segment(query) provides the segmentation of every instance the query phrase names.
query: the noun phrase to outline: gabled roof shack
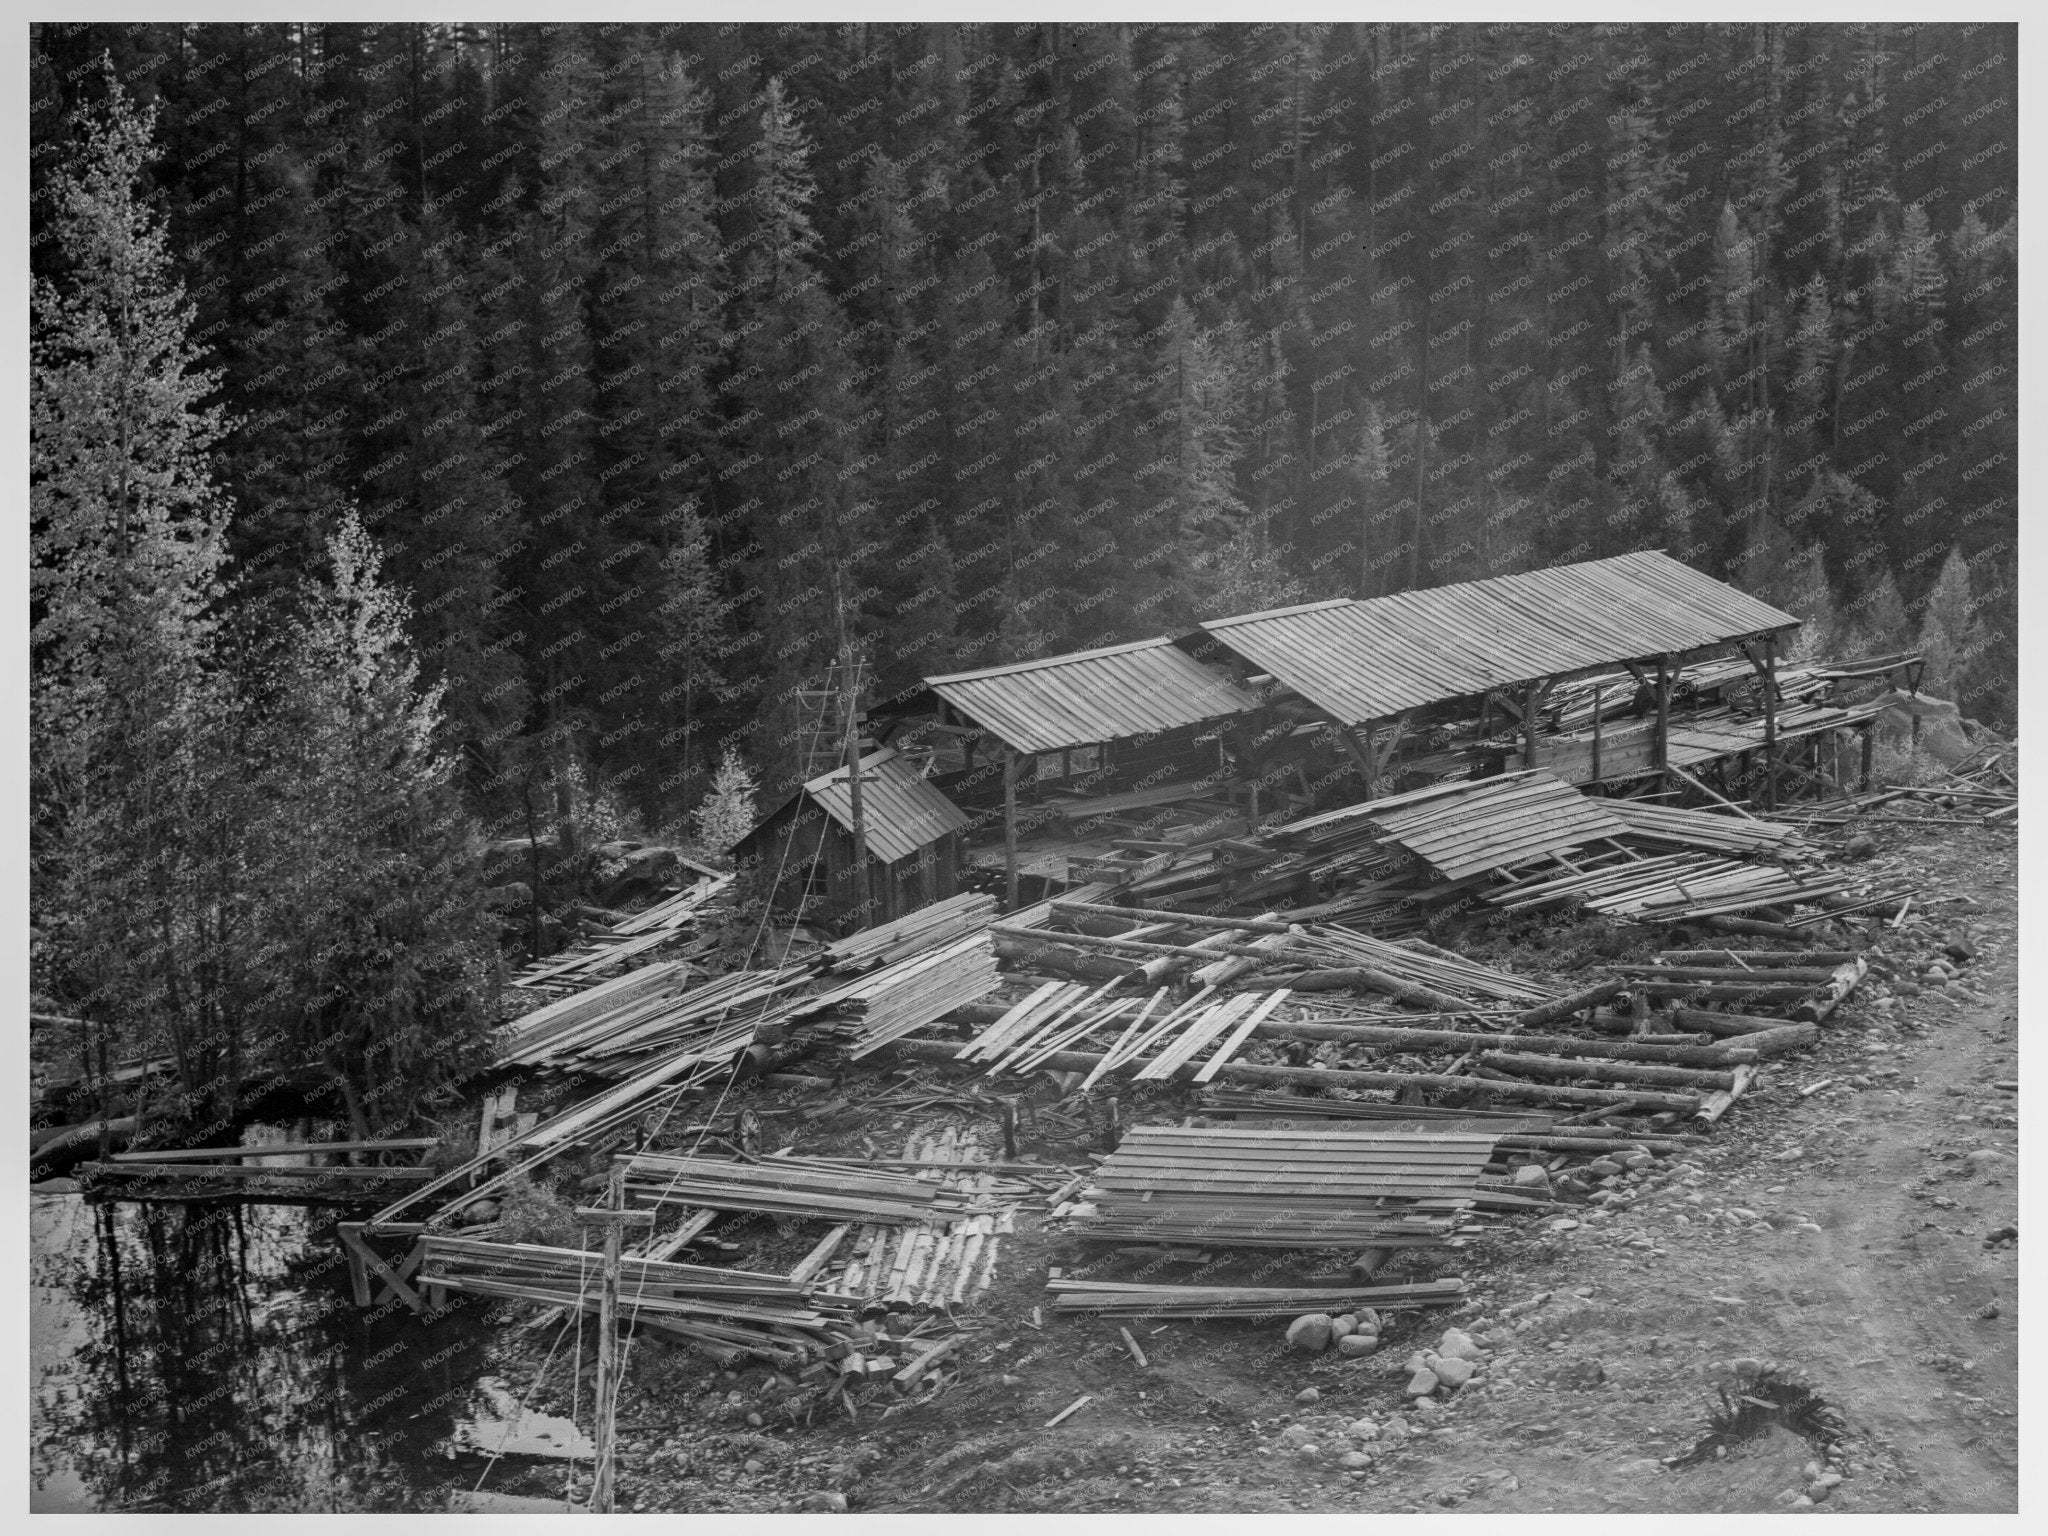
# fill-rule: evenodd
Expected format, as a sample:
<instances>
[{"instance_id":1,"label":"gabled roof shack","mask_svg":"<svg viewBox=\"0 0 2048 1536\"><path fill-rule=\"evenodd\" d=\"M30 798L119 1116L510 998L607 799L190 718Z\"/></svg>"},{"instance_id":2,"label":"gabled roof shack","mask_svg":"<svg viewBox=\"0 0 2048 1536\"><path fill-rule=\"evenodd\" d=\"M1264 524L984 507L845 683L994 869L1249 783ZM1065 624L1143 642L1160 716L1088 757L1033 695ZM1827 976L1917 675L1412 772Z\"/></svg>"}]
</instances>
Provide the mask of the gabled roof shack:
<instances>
[{"instance_id":1,"label":"gabled roof shack","mask_svg":"<svg viewBox=\"0 0 2048 1536\"><path fill-rule=\"evenodd\" d=\"M1057 751L1192 725L1253 710L1258 701L1176 647L1168 638L1161 637L1124 645L925 679L927 686L962 717L991 732L1015 750L1027 753Z\"/></svg>"},{"instance_id":2,"label":"gabled roof shack","mask_svg":"<svg viewBox=\"0 0 2048 1536\"><path fill-rule=\"evenodd\" d=\"M861 758L862 820L870 854L891 865L971 823L969 817L928 782L893 749L884 749ZM852 792L847 768L842 766L803 785L804 794L815 800L844 830L853 830Z\"/></svg>"},{"instance_id":3,"label":"gabled roof shack","mask_svg":"<svg viewBox=\"0 0 2048 1536\"><path fill-rule=\"evenodd\" d=\"M1657 551L1652 551L1363 600L1335 600L1204 622L1207 636L1349 727L1386 718L1405 710L1595 667L1685 652L1797 627L1799 620Z\"/></svg>"},{"instance_id":4,"label":"gabled roof shack","mask_svg":"<svg viewBox=\"0 0 2048 1536\"><path fill-rule=\"evenodd\" d=\"M886 865L895 863L970 825L972 820L893 749L882 749L862 757L862 817L870 855ZM852 798L847 769L842 765L811 780L761 817L734 849L737 855L759 850L790 813L807 801L814 802L842 831L853 831Z\"/></svg>"}]
</instances>

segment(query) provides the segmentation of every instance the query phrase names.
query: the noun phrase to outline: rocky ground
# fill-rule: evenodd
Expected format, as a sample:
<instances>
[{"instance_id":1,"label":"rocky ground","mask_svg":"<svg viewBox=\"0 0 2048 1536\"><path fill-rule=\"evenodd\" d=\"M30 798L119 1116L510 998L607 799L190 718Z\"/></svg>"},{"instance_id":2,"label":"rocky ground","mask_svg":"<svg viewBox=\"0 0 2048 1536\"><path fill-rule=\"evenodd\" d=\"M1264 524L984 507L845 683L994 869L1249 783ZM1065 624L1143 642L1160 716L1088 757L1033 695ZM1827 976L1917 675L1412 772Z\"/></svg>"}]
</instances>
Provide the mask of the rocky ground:
<instances>
[{"instance_id":1,"label":"rocky ground","mask_svg":"<svg viewBox=\"0 0 2048 1536\"><path fill-rule=\"evenodd\" d=\"M1054 1316L1042 1288L1049 1264L1115 1266L1029 1220L1009 1250L959 1379L924 1398L822 1407L801 1384L765 1371L715 1373L690 1355L637 1345L622 1402L622 1510L1105 1511L2010 1511L2017 1508L2017 1092L2017 942L2016 848L2013 833L1946 828L1881 834L1881 856L1918 880L1923 896L1902 926L1874 921L1879 963L1812 1052L1777 1063L1703 1147L1618 1174L1570 1212L1520 1220L1463 1252L1407 1261L1390 1279L1463 1274L1471 1297L1457 1312L1388 1314L1375 1351L1290 1349L1283 1323L1131 1323L1149 1363L1138 1367L1111 1322ZM543 1377L540 1407L567 1402L568 1350ZM507 1492L559 1490L560 1471L502 1479ZM1084 1393L1089 1402L1052 1429L1045 1422ZM1943 949L1968 935L1973 958L1957 963Z\"/></svg>"}]
</instances>

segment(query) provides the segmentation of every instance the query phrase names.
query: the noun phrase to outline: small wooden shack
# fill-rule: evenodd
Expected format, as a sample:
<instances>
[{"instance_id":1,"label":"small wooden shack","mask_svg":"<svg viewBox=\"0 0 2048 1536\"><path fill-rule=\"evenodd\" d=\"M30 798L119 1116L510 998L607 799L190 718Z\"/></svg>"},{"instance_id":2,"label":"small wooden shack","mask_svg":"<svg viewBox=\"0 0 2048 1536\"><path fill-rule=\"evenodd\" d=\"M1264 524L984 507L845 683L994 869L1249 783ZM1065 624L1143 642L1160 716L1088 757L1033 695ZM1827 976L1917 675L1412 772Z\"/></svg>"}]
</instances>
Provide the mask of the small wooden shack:
<instances>
[{"instance_id":1,"label":"small wooden shack","mask_svg":"<svg viewBox=\"0 0 2048 1536\"><path fill-rule=\"evenodd\" d=\"M864 878L858 874L852 787L847 767L841 766L812 780L760 820L733 850L737 860L764 864L777 876L777 902L791 904L804 893L806 910L855 929L874 926L957 894L961 833L970 819L923 777L911 759L889 748L861 758L861 827L868 854Z\"/></svg>"}]
</instances>

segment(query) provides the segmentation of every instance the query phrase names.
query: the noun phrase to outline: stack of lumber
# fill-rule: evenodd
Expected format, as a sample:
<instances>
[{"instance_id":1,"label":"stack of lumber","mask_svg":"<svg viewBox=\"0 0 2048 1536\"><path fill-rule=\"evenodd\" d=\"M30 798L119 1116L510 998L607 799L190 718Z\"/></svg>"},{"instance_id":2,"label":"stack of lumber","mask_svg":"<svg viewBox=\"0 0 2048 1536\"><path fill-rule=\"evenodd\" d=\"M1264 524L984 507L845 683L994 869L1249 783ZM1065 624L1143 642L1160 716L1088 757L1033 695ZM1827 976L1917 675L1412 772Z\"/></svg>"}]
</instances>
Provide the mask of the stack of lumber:
<instances>
[{"instance_id":1,"label":"stack of lumber","mask_svg":"<svg viewBox=\"0 0 2048 1536\"><path fill-rule=\"evenodd\" d=\"M969 931L935 947L921 950L805 1000L795 1012L845 1041L849 1057L859 1058L960 1006L986 996L1000 985L994 948L987 931Z\"/></svg>"},{"instance_id":2,"label":"stack of lumber","mask_svg":"<svg viewBox=\"0 0 2048 1536\"><path fill-rule=\"evenodd\" d=\"M793 990L810 980L803 971L737 971L690 988L685 968L679 965L650 967L587 993L554 1003L516 1021L509 1042L501 1048L500 1063L626 1079L661 1061L727 1066L753 1042L761 1025L787 1019L795 1009Z\"/></svg>"},{"instance_id":3,"label":"stack of lumber","mask_svg":"<svg viewBox=\"0 0 2048 1536\"><path fill-rule=\"evenodd\" d=\"M1400 1310L1458 1303L1467 1290L1463 1279L1448 1278L1403 1285L1367 1285L1311 1288L1283 1287L1158 1285L1063 1277L1048 1281L1047 1289L1056 1295L1053 1311L1108 1316L1269 1319L1318 1312L1335 1314L1368 1307L1380 1310Z\"/></svg>"},{"instance_id":4,"label":"stack of lumber","mask_svg":"<svg viewBox=\"0 0 2048 1536\"><path fill-rule=\"evenodd\" d=\"M848 1353L848 1311L839 1301L785 1276L626 1256L621 1259L621 1312L637 1326L684 1342L705 1344L714 1355L743 1355L793 1367ZM482 1241L430 1233L423 1237L419 1283L463 1293L597 1311L600 1256L588 1251L534 1244Z\"/></svg>"},{"instance_id":5,"label":"stack of lumber","mask_svg":"<svg viewBox=\"0 0 2048 1536\"><path fill-rule=\"evenodd\" d=\"M747 1211L838 1222L851 1220L893 1225L915 1222L948 1222L993 1211L993 1202L937 1182L823 1159L780 1157L747 1161L640 1151L624 1164L627 1193L645 1205L683 1204L712 1210Z\"/></svg>"},{"instance_id":6,"label":"stack of lumber","mask_svg":"<svg viewBox=\"0 0 2048 1536\"><path fill-rule=\"evenodd\" d=\"M1748 911L1759 907L1818 902L1855 888L1855 877L1838 873L1806 876L1772 866L1687 851L1642 858L1611 858L1590 866L1563 864L1490 887L1482 894L1489 903L1511 911L1562 902L1574 903L1596 913L1644 921L1674 921Z\"/></svg>"},{"instance_id":7,"label":"stack of lumber","mask_svg":"<svg viewBox=\"0 0 2048 1536\"><path fill-rule=\"evenodd\" d=\"M587 986L594 979L633 958L667 942L693 923L700 909L732 886L732 876L721 875L703 877L686 890L671 896L547 960L533 964L511 978L511 985L546 992L572 991Z\"/></svg>"},{"instance_id":8,"label":"stack of lumber","mask_svg":"<svg viewBox=\"0 0 2048 1536\"><path fill-rule=\"evenodd\" d=\"M1451 1241L1495 1143L1491 1133L1219 1128L1147 1126L1134 1128L1098 1170L1082 1198L1095 1208L1076 1228L1086 1238L1263 1247L1438 1246Z\"/></svg>"},{"instance_id":9,"label":"stack of lumber","mask_svg":"<svg viewBox=\"0 0 2048 1536\"><path fill-rule=\"evenodd\" d=\"M1802 844L1798 829L1775 820L1661 806L1652 802L1617 799L1606 802L1613 813L1628 825L1625 843L1654 851L1697 850L1715 853L1756 855L1793 851Z\"/></svg>"},{"instance_id":10,"label":"stack of lumber","mask_svg":"<svg viewBox=\"0 0 2048 1536\"><path fill-rule=\"evenodd\" d=\"M827 945L823 956L827 973L850 974L908 959L959 937L986 929L995 920L997 903L990 895L970 892L928 906L889 923L858 932Z\"/></svg>"},{"instance_id":11,"label":"stack of lumber","mask_svg":"<svg viewBox=\"0 0 2048 1536\"><path fill-rule=\"evenodd\" d=\"M1460 879L1620 834L1626 828L1603 801L1583 796L1556 778L1539 771L1526 771L1463 783L1437 786L1379 800L1355 809L1379 829L1384 839L1410 851L1447 879Z\"/></svg>"},{"instance_id":12,"label":"stack of lumber","mask_svg":"<svg viewBox=\"0 0 2048 1536\"><path fill-rule=\"evenodd\" d=\"M863 1313L938 1311L972 1302L993 1280L1003 1236L1014 1232L1017 1183L980 1164L977 1149L964 1144L957 1127L941 1132L914 1134L904 1148L904 1163L920 1165L919 1176L948 1201L965 1200L980 1208L942 1221L911 1223L868 1222L850 1226L825 1270L825 1283L836 1300Z\"/></svg>"},{"instance_id":13,"label":"stack of lumber","mask_svg":"<svg viewBox=\"0 0 2048 1536\"><path fill-rule=\"evenodd\" d=\"M1124 953L1156 958L1142 969L1155 981L1171 971L1176 950L1190 963L1227 955L1236 961L1192 972L1192 980L1211 983L1233 980L1257 968L1268 973L1263 986L1282 985L1281 971L1342 972L1307 982L1288 978L1287 985L1326 988L1345 986L1382 993L1426 1007L1460 1007L1483 1001L1530 1003L1545 1001L1552 994L1523 978L1481 966L1450 951L1419 940L1395 942L1334 925L1154 912L1061 901L1054 903L1053 921L1077 928L1086 923L1092 931L1082 934L1049 928L1037 935L1040 944L1060 941L1091 950ZM1104 934L1100 928L1121 925L1125 932Z\"/></svg>"}]
</instances>

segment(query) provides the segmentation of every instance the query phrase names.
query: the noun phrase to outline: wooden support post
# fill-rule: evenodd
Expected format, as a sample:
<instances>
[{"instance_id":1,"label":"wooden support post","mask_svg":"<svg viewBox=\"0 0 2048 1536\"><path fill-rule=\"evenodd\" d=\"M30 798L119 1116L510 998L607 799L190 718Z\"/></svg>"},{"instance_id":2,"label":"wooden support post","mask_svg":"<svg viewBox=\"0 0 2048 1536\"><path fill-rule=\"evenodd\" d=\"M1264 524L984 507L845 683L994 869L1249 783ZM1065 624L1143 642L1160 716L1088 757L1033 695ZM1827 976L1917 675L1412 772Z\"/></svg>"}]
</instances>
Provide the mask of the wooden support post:
<instances>
[{"instance_id":1,"label":"wooden support post","mask_svg":"<svg viewBox=\"0 0 2048 1536\"><path fill-rule=\"evenodd\" d=\"M1859 782L1859 792L1868 792L1871 786L1873 754L1873 725L1867 721L1861 729L1861 756Z\"/></svg>"},{"instance_id":2,"label":"wooden support post","mask_svg":"<svg viewBox=\"0 0 2048 1536\"><path fill-rule=\"evenodd\" d=\"M1366 720L1358 728L1362 741L1365 782L1364 800L1369 802L1376 798L1378 789L1377 756L1372 739L1372 720Z\"/></svg>"},{"instance_id":3,"label":"wooden support post","mask_svg":"<svg viewBox=\"0 0 2048 1536\"><path fill-rule=\"evenodd\" d=\"M614 1472L615 1364L618 1295L621 1265L621 1234L624 1227L652 1229L654 1212L624 1210L624 1163L615 1160L608 1178L608 1200L605 1208L577 1207L574 1213L580 1224L601 1226L604 1234L593 1423L594 1475L589 1512L606 1513L612 1512Z\"/></svg>"},{"instance_id":4,"label":"wooden support post","mask_svg":"<svg viewBox=\"0 0 2048 1536\"><path fill-rule=\"evenodd\" d=\"M1004 831L1005 867L1005 913L1016 912L1018 905L1017 808L1016 793L1018 769L1018 758L1014 749L1004 744Z\"/></svg>"},{"instance_id":5,"label":"wooden support post","mask_svg":"<svg viewBox=\"0 0 2048 1536\"><path fill-rule=\"evenodd\" d=\"M1359 771L1363 780L1368 787L1368 800L1373 776L1370 758L1362 751L1352 729L1331 715L1325 715L1335 729L1338 741Z\"/></svg>"},{"instance_id":6,"label":"wooden support post","mask_svg":"<svg viewBox=\"0 0 2048 1536\"><path fill-rule=\"evenodd\" d=\"M360 1252L346 1240L342 1240L342 1248L346 1261L353 1301L360 1308L366 1309L372 1305L372 1296L368 1271Z\"/></svg>"},{"instance_id":7,"label":"wooden support post","mask_svg":"<svg viewBox=\"0 0 2048 1536\"><path fill-rule=\"evenodd\" d=\"M1541 684L1533 682L1527 686L1522 724L1524 739L1524 769L1534 769L1541 688Z\"/></svg>"},{"instance_id":8,"label":"wooden support post","mask_svg":"<svg viewBox=\"0 0 2048 1536\"><path fill-rule=\"evenodd\" d=\"M1778 686L1776 677L1777 655L1777 636L1773 633L1765 636L1763 641L1764 655L1763 700L1765 724L1764 749L1764 804L1767 812L1777 809L1777 704Z\"/></svg>"},{"instance_id":9,"label":"wooden support post","mask_svg":"<svg viewBox=\"0 0 2048 1536\"><path fill-rule=\"evenodd\" d=\"M1602 777L1602 753L1603 737L1602 708L1603 686L1595 683L1592 694L1593 732L1591 755L1590 782L1599 782Z\"/></svg>"},{"instance_id":10,"label":"wooden support post","mask_svg":"<svg viewBox=\"0 0 2048 1536\"><path fill-rule=\"evenodd\" d=\"M1668 736L1671 690L1671 659L1668 655L1658 657L1656 681L1656 713L1654 747L1655 765L1658 770L1658 786L1660 790L1670 789L1668 777L1663 771L1668 765Z\"/></svg>"},{"instance_id":11,"label":"wooden support post","mask_svg":"<svg viewBox=\"0 0 2048 1536\"><path fill-rule=\"evenodd\" d=\"M1017 1130L1018 1126L1018 1107L1015 1097L1003 1097L999 1102L1005 1159L1015 1160L1018 1156Z\"/></svg>"}]
</instances>

